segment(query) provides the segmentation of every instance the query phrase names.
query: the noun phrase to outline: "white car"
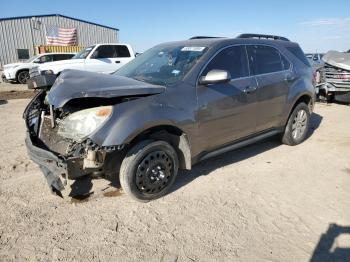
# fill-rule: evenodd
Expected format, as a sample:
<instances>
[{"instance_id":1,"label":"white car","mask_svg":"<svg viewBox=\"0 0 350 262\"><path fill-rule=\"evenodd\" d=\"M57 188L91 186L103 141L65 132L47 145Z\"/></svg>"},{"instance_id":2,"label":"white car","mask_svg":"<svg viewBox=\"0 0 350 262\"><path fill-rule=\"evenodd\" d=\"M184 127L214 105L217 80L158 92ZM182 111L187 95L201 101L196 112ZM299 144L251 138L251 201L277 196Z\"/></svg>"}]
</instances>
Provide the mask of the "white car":
<instances>
[{"instance_id":1,"label":"white car","mask_svg":"<svg viewBox=\"0 0 350 262\"><path fill-rule=\"evenodd\" d=\"M76 54L73 53L44 53L33 57L24 62L20 63L7 64L3 66L4 71L3 74L3 80L8 81L15 81L22 84L25 84L29 78L29 70L35 67L39 64L43 64L48 63L55 61L70 59Z\"/></svg>"},{"instance_id":2,"label":"white car","mask_svg":"<svg viewBox=\"0 0 350 262\"><path fill-rule=\"evenodd\" d=\"M110 44L98 44L90 46L84 49L77 54L70 60L53 62L40 65L38 67L31 70L31 77L39 75L50 74L59 75L63 70L68 69L72 69L96 72L103 73L111 73L115 71L130 61L135 58L134 52L130 45L126 44L108 43Z\"/></svg>"}]
</instances>

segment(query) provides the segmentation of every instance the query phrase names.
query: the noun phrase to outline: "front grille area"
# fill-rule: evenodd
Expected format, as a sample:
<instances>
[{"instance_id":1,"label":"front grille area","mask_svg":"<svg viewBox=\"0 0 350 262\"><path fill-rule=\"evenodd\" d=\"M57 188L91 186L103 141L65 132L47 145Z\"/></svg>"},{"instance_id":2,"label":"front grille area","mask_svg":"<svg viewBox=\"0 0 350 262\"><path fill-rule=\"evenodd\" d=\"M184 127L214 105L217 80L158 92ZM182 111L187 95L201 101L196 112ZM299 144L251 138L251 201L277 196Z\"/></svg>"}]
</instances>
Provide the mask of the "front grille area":
<instances>
[{"instance_id":1,"label":"front grille area","mask_svg":"<svg viewBox=\"0 0 350 262\"><path fill-rule=\"evenodd\" d=\"M51 126L51 121L49 116L44 116L41 120L41 125L39 133L39 138L51 151L64 155L66 154L71 142L66 141L66 139L61 136L57 134L58 128L57 124L53 129Z\"/></svg>"},{"instance_id":2,"label":"front grille area","mask_svg":"<svg viewBox=\"0 0 350 262\"><path fill-rule=\"evenodd\" d=\"M37 146L41 147L60 154L64 155L68 149L70 143L62 137L57 134L57 125L53 129L51 126L51 121L49 113L50 112L48 106L44 102L46 92L40 91L36 96L29 104L25 110L23 116L26 122L26 125L32 139L33 143Z\"/></svg>"},{"instance_id":3,"label":"front grille area","mask_svg":"<svg viewBox=\"0 0 350 262\"><path fill-rule=\"evenodd\" d=\"M323 73L324 81L333 84L335 87L340 88L349 88L350 91L350 71L342 69L326 64L323 70Z\"/></svg>"}]
</instances>

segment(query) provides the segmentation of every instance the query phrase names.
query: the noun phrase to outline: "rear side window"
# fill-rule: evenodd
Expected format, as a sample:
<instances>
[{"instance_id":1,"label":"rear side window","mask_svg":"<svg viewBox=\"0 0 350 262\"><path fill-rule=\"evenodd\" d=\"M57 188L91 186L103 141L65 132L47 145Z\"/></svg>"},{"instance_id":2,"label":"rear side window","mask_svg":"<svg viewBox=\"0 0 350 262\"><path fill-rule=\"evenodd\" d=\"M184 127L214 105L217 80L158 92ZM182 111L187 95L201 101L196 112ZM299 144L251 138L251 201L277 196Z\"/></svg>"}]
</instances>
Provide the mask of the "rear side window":
<instances>
[{"instance_id":1,"label":"rear side window","mask_svg":"<svg viewBox=\"0 0 350 262\"><path fill-rule=\"evenodd\" d=\"M127 46L119 45L113 46L115 45L101 45L103 46L99 46L94 52L92 56L92 58L99 59L105 58L130 57L130 54L128 49Z\"/></svg>"},{"instance_id":2,"label":"rear side window","mask_svg":"<svg viewBox=\"0 0 350 262\"><path fill-rule=\"evenodd\" d=\"M58 61L63 60L70 59L75 55L71 54L56 54L58 55L54 55L53 58L54 61Z\"/></svg>"},{"instance_id":3,"label":"rear side window","mask_svg":"<svg viewBox=\"0 0 350 262\"><path fill-rule=\"evenodd\" d=\"M127 46L119 45L120 46L115 46L116 50L117 57L130 57L130 53L128 48Z\"/></svg>"},{"instance_id":4,"label":"rear side window","mask_svg":"<svg viewBox=\"0 0 350 262\"><path fill-rule=\"evenodd\" d=\"M250 69L252 74L256 75L276 72L284 70L290 67L287 60L283 62L281 56L280 52L275 48L267 46L253 45L251 46L247 46L248 52L248 56L250 64Z\"/></svg>"},{"instance_id":5,"label":"rear side window","mask_svg":"<svg viewBox=\"0 0 350 262\"><path fill-rule=\"evenodd\" d=\"M308 60L303 52L299 46L289 46L291 47L286 47L287 50L291 52L294 56L307 66L310 66L310 64Z\"/></svg>"},{"instance_id":6,"label":"rear side window","mask_svg":"<svg viewBox=\"0 0 350 262\"><path fill-rule=\"evenodd\" d=\"M245 48L244 46L232 46L234 47L229 47L223 50L214 57L207 66L202 75L206 75L210 70L216 69L229 71L232 79L243 77L245 77L249 75L248 65Z\"/></svg>"}]
</instances>

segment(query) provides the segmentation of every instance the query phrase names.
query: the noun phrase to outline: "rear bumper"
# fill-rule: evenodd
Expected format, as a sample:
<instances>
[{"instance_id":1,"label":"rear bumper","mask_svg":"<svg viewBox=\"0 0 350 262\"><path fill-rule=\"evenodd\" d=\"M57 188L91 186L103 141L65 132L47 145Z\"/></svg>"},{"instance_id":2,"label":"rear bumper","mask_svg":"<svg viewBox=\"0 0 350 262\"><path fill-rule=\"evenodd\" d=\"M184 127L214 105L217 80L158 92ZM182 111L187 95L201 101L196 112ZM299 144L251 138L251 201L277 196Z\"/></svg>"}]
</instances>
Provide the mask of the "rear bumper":
<instances>
[{"instance_id":1,"label":"rear bumper","mask_svg":"<svg viewBox=\"0 0 350 262\"><path fill-rule=\"evenodd\" d=\"M51 190L56 191L54 190L63 191L65 183L62 182L61 177L67 177L66 172L67 174L67 166L64 160L59 158L58 156L51 152L43 149L34 145L32 141L31 137L28 131L27 132L25 143L27 148L28 154L33 162L39 165L40 168L44 175Z\"/></svg>"}]
</instances>

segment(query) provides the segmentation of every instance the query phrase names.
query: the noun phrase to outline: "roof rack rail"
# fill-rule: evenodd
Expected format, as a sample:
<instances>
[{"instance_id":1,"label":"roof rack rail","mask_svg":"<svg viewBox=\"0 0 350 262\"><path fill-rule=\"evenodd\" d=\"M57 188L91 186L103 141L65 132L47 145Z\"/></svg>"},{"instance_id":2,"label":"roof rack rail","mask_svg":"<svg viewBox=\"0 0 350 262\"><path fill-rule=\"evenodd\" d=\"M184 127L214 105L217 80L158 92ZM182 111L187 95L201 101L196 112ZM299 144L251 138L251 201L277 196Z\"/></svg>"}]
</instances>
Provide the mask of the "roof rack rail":
<instances>
[{"instance_id":1,"label":"roof rack rail","mask_svg":"<svg viewBox=\"0 0 350 262\"><path fill-rule=\"evenodd\" d=\"M274 35L258 34L251 34L245 33L247 34L241 34L236 38L254 38L263 39L274 40L291 41L288 38L280 36Z\"/></svg>"},{"instance_id":2,"label":"roof rack rail","mask_svg":"<svg viewBox=\"0 0 350 262\"><path fill-rule=\"evenodd\" d=\"M200 39L204 39L219 38L223 38L221 37L207 36L195 36L190 38L189 39L189 40Z\"/></svg>"}]
</instances>

